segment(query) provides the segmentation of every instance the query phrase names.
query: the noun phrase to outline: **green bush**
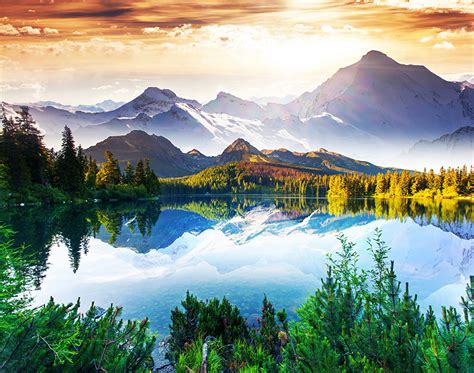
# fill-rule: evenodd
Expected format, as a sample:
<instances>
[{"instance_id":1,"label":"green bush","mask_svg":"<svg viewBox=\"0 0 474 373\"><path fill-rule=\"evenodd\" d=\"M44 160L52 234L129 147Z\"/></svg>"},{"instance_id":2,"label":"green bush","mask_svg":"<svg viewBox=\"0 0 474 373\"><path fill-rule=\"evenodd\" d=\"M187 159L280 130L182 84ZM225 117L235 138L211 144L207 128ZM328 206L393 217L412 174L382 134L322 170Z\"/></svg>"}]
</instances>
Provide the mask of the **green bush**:
<instances>
[{"instance_id":1,"label":"green bush","mask_svg":"<svg viewBox=\"0 0 474 373\"><path fill-rule=\"evenodd\" d=\"M401 283L397 280L393 262L388 262L389 249L382 240L380 231L376 231L375 235L369 242L368 250L373 260L373 267L367 271L359 269L358 256L353 245L343 236L339 236L342 248L336 255L328 257L328 270L320 288L297 310L298 320L287 324L285 312L276 314L270 302L264 297L261 319L258 326L241 335L229 336L224 344L225 348L216 349L224 370L247 372L337 372L456 372L471 373L474 362L474 275L467 290L467 298L462 298L463 316L453 307L442 307L441 319L437 320L431 307L424 315L420 310L416 296L410 294L408 283L401 291ZM179 325L194 324L199 331L200 301L188 294L184 313L178 318L172 318L171 330L184 329ZM196 362L203 362L198 357L203 338L211 336L207 332L189 333L184 348L175 351L178 355L176 361L187 361L192 358ZM171 333L171 344L175 343L177 334ZM220 339L223 331L218 328L215 332Z\"/></svg>"},{"instance_id":2,"label":"green bush","mask_svg":"<svg viewBox=\"0 0 474 373\"><path fill-rule=\"evenodd\" d=\"M150 196L146 189L144 185L134 186L123 184L118 185L108 185L105 187L97 190L94 194L94 198L106 201L111 200L135 200L141 198L146 198Z\"/></svg>"},{"instance_id":3,"label":"green bush","mask_svg":"<svg viewBox=\"0 0 474 373\"><path fill-rule=\"evenodd\" d=\"M207 302L200 301L193 295L187 292L185 299L181 302L182 310L177 307L171 312L171 320L170 331L171 339L168 357L171 361L178 361L181 353L186 352L191 345L195 344L198 340L212 337L221 340L225 345L230 344L237 340L248 338L249 332L245 320L241 315L238 308L231 305L229 301L225 298L221 301L215 298Z\"/></svg>"},{"instance_id":4,"label":"green bush","mask_svg":"<svg viewBox=\"0 0 474 373\"><path fill-rule=\"evenodd\" d=\"M38 308L30 308L28 292L31 285L31 277L26 269L28 263L21 259L10 240L11 232L0 226L0 372L13 372L26 371L30 372L53 371L63 372L122 371L147 372L152 366L151 354L156 338L148 333L148 320L124 322L120 317L122 308L110 306L107 310L101 310L93 304L85 314L78 312L79 303L64 305L55 303L52 299L45 305Z\"/></svg>"}]
</instances>

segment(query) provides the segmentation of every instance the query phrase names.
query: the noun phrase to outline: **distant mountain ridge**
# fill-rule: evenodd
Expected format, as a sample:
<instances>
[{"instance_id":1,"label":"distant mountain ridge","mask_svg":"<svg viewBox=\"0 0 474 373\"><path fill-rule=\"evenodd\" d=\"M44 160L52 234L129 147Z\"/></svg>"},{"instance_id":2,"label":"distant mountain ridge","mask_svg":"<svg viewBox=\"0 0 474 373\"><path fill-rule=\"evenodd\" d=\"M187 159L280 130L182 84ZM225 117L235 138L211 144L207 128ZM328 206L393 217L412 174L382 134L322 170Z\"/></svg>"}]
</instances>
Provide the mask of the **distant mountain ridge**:
<instances>
[{"instance_id":1,"label":"distant mountain ridge","mask_svg":"<svg viewBox=\"0 0 474 373\"><path fill-rule=\"evenodd\" d=\"M326 148L353 158L365 159L375 163L395 164L398 160L402 166L411 166L400 155L421 139L431 140L466 126L474 126L474 86L467 82L448 82L422 66L401 64L383 53L376 51L370 51L354 64L340 69L330 78L314 90L303 94L286 104L270 103L263 105L223 92L204 105L195 100L181 97L169 89L150 87L132 100L112 110L101 112L70 111L50 106L29 108L45 135L47 146L59 147L61 130L66 124L71 128L77 142L88 147L109 136L125 135L134 129L165 137L184 150L196 148L208 154L218 154L227 145L238 137L244 138L260 149L269 148L284 148L306 152L319 148ZM3 102L4 107L9 106L7 112L19 108Z\"/></svg>"},{"instance_id":2,"label":"distant mountain ridge","mask_svg":"<svg viewBox=\"0 0 474 373\"><path fill-rule=\"evenodd\" d=\"M40 101L32 103L20 104L23 105L39 108L43 108L49 106L59 109L65 110L74 113L77 111L87 112L94 113L104 112L113 110L125 104L124 102L119 102L112 100L105 100L96 104L84 105L67 105L52 101Z\"/></svg>"},{"instance_id":3,"label":"distant mountain ridge","mask_svg":"<svg viewBox=\"0 0 474 373\"><path fill-rule=\"evenodd\" d=\"M394 169L379 167L367 162L355 160L340 154L321 149L317 151L305 153L291 152L285 149L271 150L259 150L244 139L239 138L225 148L221 155L209 157L195 149L186 153L183 152L164 137L155 135L150 135L143 131L135 130L126 135L112 136L85 150L85 154L100 162L104 162L104 152L109 149L119 161L123 167L129 159L134 165L140 159L149 159L151 166L159 177L176 177L194 174L208 167L227 164L233 162L241 162L264 163L282 167L298 167L312 173L326 173L330 174L341 173L351 173L355 172L373 174Z\"/></svg>"},{"instance_id":4,"label":"distant mountain ridge","mask_svg":"<svg viewBox=\"0 0 474 373\"><path fill-rule=\"evenodd\" d=\"M443 135L432 141L422 140L414 144L409 150L406 157L413 160L413 162L417 162L434 163L440 167L447 163L453 166L474 165L474 126L465 126L451 133Z\"/></svg>"}]
</instances>

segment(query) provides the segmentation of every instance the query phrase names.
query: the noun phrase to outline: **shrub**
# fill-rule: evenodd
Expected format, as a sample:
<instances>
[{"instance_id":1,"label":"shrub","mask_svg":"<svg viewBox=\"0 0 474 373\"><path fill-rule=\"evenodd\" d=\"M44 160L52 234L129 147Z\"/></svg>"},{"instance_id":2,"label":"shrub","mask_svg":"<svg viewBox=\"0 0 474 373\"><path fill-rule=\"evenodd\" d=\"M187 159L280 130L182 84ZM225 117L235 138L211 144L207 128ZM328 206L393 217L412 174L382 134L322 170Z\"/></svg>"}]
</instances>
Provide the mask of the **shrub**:
<instances>
[{"instance_id":1,"label":"shrub","mask_svg":"<svg viewBox=\"0 0 474 373\"><path fill-rule=\"evenodd\" d=\"M373 267L366 271L359 268L357 253L353 245L343 236L339 236L342 248L335 256L329 256L327 274L320 287L297 311L299 319L288 324L284 312L276 313L268 299L264 298L261 318L258 326L240 334L227 334L224 347L215 349L225 370L247 372L267 371L296 372L421 372L425 371L446 372L471 372L474 365L474 275L467 289L467 298L462 298L463 316L453 307L443 307L439 322L431 308L424 314L420 311L416 296L410 293L408 283L402 290L394 269L394 263L388 261L389 249L382 240L381 232L377 230L369 243L368 250L373 260ZM174 350L178 361L199 361L199 352L206 334L201 331L199 322L203 303L188 294L183 304L185 311L174 311L171 328L171 344L180 341L182 348ZM192 325L193 332L176 334L176 330L187 330L181 325ZM209 330L220 338L227 332L219 328ZM216 313L212 315L219 319L219 308L214 306ZM176 337L187 334L185 343ZM212 304L216 305L220 302L213 299Z\"/></svg>"},{"instance_id":2,"label":"shrub","mask_svg":"<svg viewBox=\"0 0 474 373\"><path fill-rule=\"evenodd\" d=\"M26 270L27 263L20 258L9 239L11 232L0 226L0 372L25 371L73 371L124 371L147 372L152 366L151 354L156 338L148 333L148 320L124 322L120 317L122 308L110 306L107 310L101 310L93 304L85 314L78 313L79 303L65 305L57 304L51 299L47 304L35 309L29 307L28 289L31 285L31 278Z\"/></svg>"}]
</instances>

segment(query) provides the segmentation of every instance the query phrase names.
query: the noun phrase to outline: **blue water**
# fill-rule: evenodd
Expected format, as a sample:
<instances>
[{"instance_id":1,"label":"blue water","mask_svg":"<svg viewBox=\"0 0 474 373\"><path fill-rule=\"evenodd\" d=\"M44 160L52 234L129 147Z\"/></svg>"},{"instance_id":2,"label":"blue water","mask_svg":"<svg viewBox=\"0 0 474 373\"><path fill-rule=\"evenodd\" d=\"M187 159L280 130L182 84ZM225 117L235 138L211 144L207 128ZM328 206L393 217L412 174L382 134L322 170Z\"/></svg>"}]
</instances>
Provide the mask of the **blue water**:
<instances>
[{"instance_id":1,"label":"blue water","mask_svg":"<svg viewBox=\"0 0 474 373\"><path fill-rule=\"evenodd\" d=\"M127 318L150 317L152 328L162 334L167 332L170 310L180 303L188 289L203 299L225 296L240 307L243 314L252 323L257 316L265 293L277 308L285 308L292 317L296 308L316 289L325 273L326 254L335 252L340 246L336 236L342 233L355 243L360 256L360 266L367 269L371 264L366 242L376 228L382 229L384 241L391 247L390 258L394 260L399 279L410 282L412 291L417 293L422 307L432 304L436 308L443 304L457 304L470 274L474 274L474 250L472 206L469 202L417 202L410 200L379 201L365 200L332 202L310 199L284 199L252 197L163 198L160 202L142 202L134 204L120 204L69 206L46 210L41 208L10 211L1 218L19 232L16 242L28 244L36 259L32 271L37 274L35 304L45 303L52 295L58 302L74 302L80 297L84 309L93 301L104 308L112 303L122 305Z\"/></svg>"}]
</instances>

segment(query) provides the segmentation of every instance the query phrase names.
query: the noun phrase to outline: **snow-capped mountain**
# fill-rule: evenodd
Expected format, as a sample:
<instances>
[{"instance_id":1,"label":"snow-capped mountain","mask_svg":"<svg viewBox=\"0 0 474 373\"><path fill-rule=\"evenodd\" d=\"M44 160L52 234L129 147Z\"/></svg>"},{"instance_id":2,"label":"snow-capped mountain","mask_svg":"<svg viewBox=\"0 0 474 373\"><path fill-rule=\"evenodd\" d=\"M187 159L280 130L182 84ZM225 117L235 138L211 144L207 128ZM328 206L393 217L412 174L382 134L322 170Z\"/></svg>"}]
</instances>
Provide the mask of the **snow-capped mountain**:
<instances>
[{"instance_id":1,"label":"snow-capped mountain","mask_svg":"<svg viewBox=\"0 0 474 373\"><path fill-rule=\"evenodd\" d=\"M152 134L162 135L184 150L197 148L208 154L218 154L224 146L239 138L244 138L260 149L285 147L293 151L309 151L319 148L325 148L354 157L385 165L413 168L399 156L420 139L431 140L464 126L474 126L474 86L468 82L449 82L439 77L423 66L401 64L380 52L370 51L355 64L342 68L315 90L304 94L287 104L272 103L263 105L222 92L213 100L202 106L197 101L180 97L170 90L150 87L131 101L112 110L101 112L70 111L68 107L40 106L31 106L31 113L45 134L45 140L48 147L59 146L61 132L66 124L72 129L77 142L86 147L94 144L108 136L125 135L132 130L142 130Z\"/></svg>"},{"instance_id":2,"label":"snow-capped mountain","mask_svg":"<svg viewBox=\"0 0 474 373\"><path fill-rule=\"evenodd\" d=\"M146 114L151 116L168 111L177 103L185 103L195 107L200 107L201 105L198 101L179 97L172 91L168 89L162 89L155 87L149 87L140 95L131 101L112 111L106 113L107 115L102 115L103 119L112 118L130 118L135 117L140 114Z\"/></svg>"},{"instance_id":3,"label":"snow-capped mountain","mask_svg":"<svg viewBox=\"0 0 474 373\"><path fill-rule=\"evenodd\" d=\"M67 105L63 104L53 101L41 101L30 103L22 104L30 107L43 108L49 106L59 109L65 110L74 113L78 111L94 113L104 112L114 110L121 106L125 104L124 102L119 102L111 100L105 100L96 104L86 105Z\"/></svg>"},{"instance_id":4,"label":"snow-capped mountain","mask_svg":"<svg viewBox=\"0 0 474 373\"><path fill-rule=\"evenodd\" d=\"M83 128L75 133L79 142L88 146L96 142L95 139L115 135L123 135L134 129L140 129L152 134L158 134L166 137L181 148L186 150L196 148L202 149L207 153L217 153L230 142L239 137L244 137L248 138L259 146L264 147L265 142L264 135L264 124L257 120L249 120L231 116L226 114L217 114L207 113L187 103L176 103L169 110L151 117L142 114L132 118L115 118L110 121L100 124Z\"/></svg>"},{"instance_id":5,"label":"snow-capped mountain","mask_svg":"<svg viewBox=\"0 0 474 373\"><path fill-rule=\"evenodd\" d=\"M429 166L438 168L442 166L453 166L474 165L474 127L470 126L465 126L449 134L444 135L432 141L422 140L413 145L408 152L405 157L419 164L420 168Z\"/></svg>"},{"instance_id":6,"label":"snow-capped mountain","mask_svg":"<svg viewBox=\"0 0 474 373\"><path fill-rule=\"evenodd\" d=\"M262 107L254 102L242 99L225 92L220 92L215 99L203 106L203 111L210 113L221 113L246 119L256 119L261 120L266 117L266 112Z\"/></svg>"},{"instance_id":7,"label":"snow-capped mountain","mask_svg":"<svg viewBox=\"0 0 474 373\"><path fill-rule=\"evenodd\" d=\"M305 93L287 105L267 105L266 110L276 116L293 114L303 118L313 117L326 112L362 131L387 141L405 143L423 138L433 139L438 136L474 122L474 99L472 86L463 83L449 82L436 75L423 66L401 64L382 53L377 51L370 51L359 62L341 69L314 91Z\"/></svg>"}]
</instances>

